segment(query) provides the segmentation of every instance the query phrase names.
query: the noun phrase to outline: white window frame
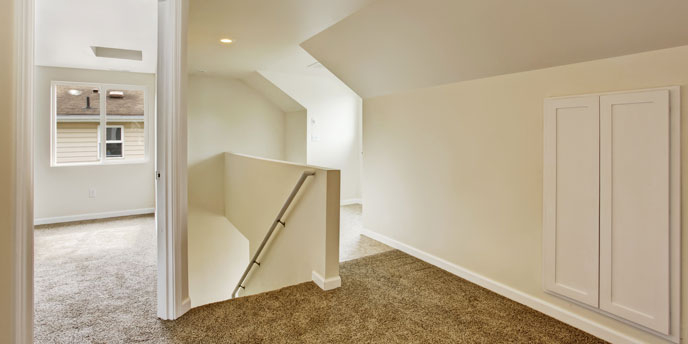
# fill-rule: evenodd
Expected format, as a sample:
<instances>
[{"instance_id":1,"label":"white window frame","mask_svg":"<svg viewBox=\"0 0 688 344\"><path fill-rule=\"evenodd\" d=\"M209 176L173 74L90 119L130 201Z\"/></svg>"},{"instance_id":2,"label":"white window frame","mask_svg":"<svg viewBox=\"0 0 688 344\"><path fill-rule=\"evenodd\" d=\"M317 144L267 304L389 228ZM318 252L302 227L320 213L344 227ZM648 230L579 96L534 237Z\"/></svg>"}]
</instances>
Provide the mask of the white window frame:
<instances>
[{"instance_id":1,"label":"white window frame","mask_svg":"<svg viewBox=\"0 0 688 344\"><path fill-rule=\"evenodd\" d=\"M111 160L116 159L125 159L124 148L124 126L122 125L106 125L105 136L105 159ZM107 144L110 143L118 143L122 145L122 152L121 156L114 157L108 157L107 154ZM110 128L119 128L120 130L120 140L108 140L107 137L107 129L109 129ZM100 145L100 140L99 143Z\"/></svg>"},{"instance_id":2,"label":"white window frame","mask_svg":"<svg viewBox=\"0 0 688 344\"><path fill-rule=\"evenodd\" d=\"M151 128L149 119L151 110L149 104L150 91L147 86L137 85L98 83L63 81L52 81L50 90L51 94L50 127L50 167L78 166L106 165L127 164L143 164L150 162L150 148ZM99 90L99 95L100 121L98 127L98 161L90 162L64 163L58 163L56 154L57 138L57 96L56 92L57 86L64 86L68 86L93 88ZM127 159L124 155L124 128L122 128L122 140L123 156L107 158L106 147L107 140L104 132L108 126L107 123L107 92L111 90L126 91L144 91L144 114L143 118L144 128L144 158L140 159Z\"/></svg>"}]
</instances>

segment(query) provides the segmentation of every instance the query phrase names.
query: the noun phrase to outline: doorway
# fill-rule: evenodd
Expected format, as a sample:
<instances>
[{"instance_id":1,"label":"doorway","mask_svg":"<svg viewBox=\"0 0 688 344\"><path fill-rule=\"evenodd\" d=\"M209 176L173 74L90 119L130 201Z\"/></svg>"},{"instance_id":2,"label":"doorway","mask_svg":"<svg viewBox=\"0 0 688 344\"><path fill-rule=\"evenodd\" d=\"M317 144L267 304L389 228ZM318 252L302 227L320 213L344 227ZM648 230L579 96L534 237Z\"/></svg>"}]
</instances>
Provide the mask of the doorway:
<instances>
[{"instance_id":1,"label":"doorway","mask_svg":"<svg viewBox=\"0 0 688 344\"><path fill-rule=\"evenodd\" d=\"M155 208L155 97L157 38L157 4L154 0L141 2L36 0L34 88L34 233L34 342L39 343L92 341L99 336L111 332L120 332L147 319L156 320L156 235L154 214ZM95 15L83 16L84 11Z\"/></svg>"},{"instance_id":2,"label":"doorway","mask_svg":"<svg viewBox=\"0 0 688 344\"><path fill-rule=\"evenodd\" d=\"M179 169L177 161L185 160L184 152L177 147L186 145L185 135L178 134L186 131L185 127L173 126L169 123L184 117L183 103L180 76L184 75L183 66L172 62L177 60L183 45L168 45L165 41L178 41L182 34L177 31L183 26L184 8L182 1L168 0L154 3L154 17L161 17L155 48L159 45L168 53L167 57L156 59L160 70L154 78L154 84L165 84L164 90L153 90L153 108L157 111L151 115L158 126L151 136L151 159L156 167L155 172L149 175L156 190L154 197L157 217L155 221L157 242L156 252L157 278L157 316L163 319L174 319L187 312L189 303L185 275L186 263L185 226L178 221L172 221L177 217L184 218L185 202L184 194L186 177L183 169ZM34 0L15 0L15 29L17 40L14 49L16 76L17 103L15 121L16 145L14 149L16 158L15 189L14 199L17 206L14 210L15 235L14 248L13 306L14 320L12 335L16 343L32 343L33 322L34 196L34 156L39 159L35 141L38 129L34 122L35 106L34 102L41 94L34 80L36 56L33 49L40 43L36 39L37 6ZM156 121L159 112L165 112L166 121ZM169 145L170 136L177 139L176 145ZM94 54L98 53L92 47L87 50ZM104 194L95 190L96 198ZM169 187L172 180L174 188ZM116 214L110 212L108 217Z\"/></svg>"}]
</instances>

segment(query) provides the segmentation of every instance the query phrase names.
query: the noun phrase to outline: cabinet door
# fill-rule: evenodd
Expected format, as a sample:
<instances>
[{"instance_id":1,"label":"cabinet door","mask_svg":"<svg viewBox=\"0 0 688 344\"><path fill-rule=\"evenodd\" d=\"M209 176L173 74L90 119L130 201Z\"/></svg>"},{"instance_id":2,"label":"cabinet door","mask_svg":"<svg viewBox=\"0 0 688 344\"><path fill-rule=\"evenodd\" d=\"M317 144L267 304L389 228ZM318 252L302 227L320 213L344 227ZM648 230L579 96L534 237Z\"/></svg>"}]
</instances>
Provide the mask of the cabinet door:
<instances>
[{"instance_id":1,"label":"cabinet door","mask_svg":"<svg viewBox=\"0 0 688 344\"><path fill-rule=\"evenodd\" d=\"M600 175L601 179L600 202L600 309L637 323L664 334L669 334L670 318L670 136L669 90L661 90L600 96L600 155Z\"/></svg>"},{"instance_id":2,"label":"cabinet door","mask_svg":"<svg viewBox=\"0 0 688 344\"><path fill-rule=\"evenodd\" d=\"M576 98L550 99L545 101L544 136L544 166L543 225L544 282L545 289L598 308L599 231L599 96L585 96Z\"/></svg>"}]
</instances>

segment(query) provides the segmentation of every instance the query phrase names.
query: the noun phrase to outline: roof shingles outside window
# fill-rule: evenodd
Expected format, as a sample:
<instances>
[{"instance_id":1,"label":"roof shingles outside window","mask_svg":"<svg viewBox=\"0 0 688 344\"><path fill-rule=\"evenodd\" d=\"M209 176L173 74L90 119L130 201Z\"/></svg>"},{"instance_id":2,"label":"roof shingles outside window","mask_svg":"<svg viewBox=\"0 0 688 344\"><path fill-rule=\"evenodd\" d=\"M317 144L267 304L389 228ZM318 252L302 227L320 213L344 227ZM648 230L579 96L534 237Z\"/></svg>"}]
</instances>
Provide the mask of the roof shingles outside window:
<instances>
[{"instance_id":1,"label":"roof shingles outside window","mask_svg":"<svg viewBox=\"0 0 688 344\"><path fill-rule=\"evenodd\" d=\"M100 115L100 94L97 88L91 87L64 85L58 85L56 88L57 117L68 116L79 116ZM107 115L122 116L144 116L144 92L136 90L123 90L123 97L107 97ZM108 92L117 90L108 90Z\"/></svg>"},{"instance_id":2,"label":"roof shingles outside window","mask_svg":"<svg viewBox=\"0 0 688 344\"><path fill-rule=\"evenodd\" d=\"M100 115L100 108L99 103L100 95L97 88L89 87L78 87L67 85L60 85L56 87L56 94L57 116L72 116L76 115L80 116L87 115Z\"/></svg>"}]
</instances>

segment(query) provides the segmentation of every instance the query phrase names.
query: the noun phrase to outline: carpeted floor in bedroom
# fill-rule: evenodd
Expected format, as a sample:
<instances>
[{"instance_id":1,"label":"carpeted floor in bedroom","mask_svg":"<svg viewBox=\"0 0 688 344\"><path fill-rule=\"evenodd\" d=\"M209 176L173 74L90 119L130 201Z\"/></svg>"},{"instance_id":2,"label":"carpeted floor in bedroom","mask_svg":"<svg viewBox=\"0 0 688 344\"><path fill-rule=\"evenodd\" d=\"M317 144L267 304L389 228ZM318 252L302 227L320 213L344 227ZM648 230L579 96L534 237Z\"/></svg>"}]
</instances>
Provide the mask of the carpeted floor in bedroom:
<instances>
[{"instance_id":1,"label":"carpeted floor in bedroom","mask_svg":"<svg viewBox=\"0 0 688 344\"><path fill-rule=\"evenodd\" d=\"M96 230L88 224L36 231L36 298L35 343L509 343L602 343L599 339L396 250L341 263L342 287L325 293L311 282L267 293L195 308L175 322L156 319L155 251L150 248L156 240L151 216L115 220Z\"/></svg>"}]
</instances>

